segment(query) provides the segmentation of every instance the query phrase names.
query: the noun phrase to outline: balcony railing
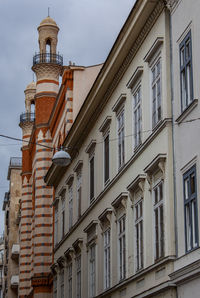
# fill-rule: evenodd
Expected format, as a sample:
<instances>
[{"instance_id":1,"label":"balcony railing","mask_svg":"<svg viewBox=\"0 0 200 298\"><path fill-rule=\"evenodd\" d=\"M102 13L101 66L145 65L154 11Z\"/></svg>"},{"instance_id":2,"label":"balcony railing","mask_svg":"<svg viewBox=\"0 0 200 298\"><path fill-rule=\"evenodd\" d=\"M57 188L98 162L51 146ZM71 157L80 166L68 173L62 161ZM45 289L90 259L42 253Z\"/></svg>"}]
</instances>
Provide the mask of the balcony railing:
<instances>
[{"instance_id":1,"label":"balcony railing","mask_svg":"<svg viewBox=\"0 0 200 298\"><path fill-rule=\"evenodd\" d=\"M63 58L62 56L58 54L48 53L38 53L40 54L35 54L33 58L33 66L37 64L44 63L49 63L56 64L62 66L63 64Z\"/></svg>"},{"instance_id":2,"label":"balcony railing","mask_svg":"<svg viewBox=\"0 0 200 298\"><path fill-rule=\"evenodd\" d=\"M35 113L34 113L24 112L26 113L22 113L20 116L20 123L33 122L35 121Z\"/></svg>"},{"instance_id":3,"label":"balcony railing","mask_svg":"<svg viewBox=\"0 0 200 298\"><path fill-rule=\"evenodd\" d=\"M11 157L10 160L10 166L13 167L18 167L16 166L21 167L22 165L22 158L20 157Z\"/></svg>"}]
</instances>

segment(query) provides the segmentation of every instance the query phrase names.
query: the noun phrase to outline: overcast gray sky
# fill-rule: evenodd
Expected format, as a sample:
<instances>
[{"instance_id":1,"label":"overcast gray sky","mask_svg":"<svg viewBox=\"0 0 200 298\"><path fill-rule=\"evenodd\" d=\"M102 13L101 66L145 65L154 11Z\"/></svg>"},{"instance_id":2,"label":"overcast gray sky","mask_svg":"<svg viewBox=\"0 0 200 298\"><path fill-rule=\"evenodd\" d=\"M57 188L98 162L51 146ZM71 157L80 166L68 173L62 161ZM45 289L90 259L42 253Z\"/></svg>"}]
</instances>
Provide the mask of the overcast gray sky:
<instances>
[{"instance_id":1,"label":"overcast gray sky","mask_svg":"<svg viewBox=\"0 0 200 298\"><path fill-rule=\"evenodd\" d=\"M98 64L104 62L121 28L134 4L135 0L29 0L0 0L0 97L0 134L21 138L21 129L18 127L20 114L25 111L24 102L24 88L33 80L33 73L31 69L33 53L38 52L38 41L37 26L48 15L48 7L50 7L50 15L57 23L60 29L58 40L58 50L63 56L65 66L70 61L74 62L78 65L89 65ZM4 215L2 211L2 204L5 193L8 189L7 173L10 157L17 156L21 156L21 143L0 138L0 234L3 234L3 229Z\"/></svg>"}]
</instances>

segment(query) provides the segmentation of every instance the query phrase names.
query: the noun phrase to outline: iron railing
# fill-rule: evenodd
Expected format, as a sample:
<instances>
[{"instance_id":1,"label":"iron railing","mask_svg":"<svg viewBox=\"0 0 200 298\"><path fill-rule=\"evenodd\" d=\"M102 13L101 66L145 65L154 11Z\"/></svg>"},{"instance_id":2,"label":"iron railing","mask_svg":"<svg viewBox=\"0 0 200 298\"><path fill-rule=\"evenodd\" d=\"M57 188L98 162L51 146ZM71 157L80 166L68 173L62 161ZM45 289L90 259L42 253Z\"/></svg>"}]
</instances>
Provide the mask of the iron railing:
<instances>
[{"instance_id":1,"label":"iron railing","mask_svg":"<svg viewBox=\"0 0 200 298\"><path fill-rule=\"evenodd\" d=\"M33 66L37 64L44 63L51 63L56 64L62 66L63 64L63 56L59 55L60 54L46 53L37 53L39 54L35 54L33 58Z\"/></svg>"},{"instance_id":2,"label":"iron railing","mask_svg":"<svg viewBox=\"0 0 200 298\"><path fill-rule=\"evenodd\" d=\"M22 113L20 116L20 123L30 122L34 122L35 120L35 113L24 112L26 113Z\"/></svg>"}]
</instances>

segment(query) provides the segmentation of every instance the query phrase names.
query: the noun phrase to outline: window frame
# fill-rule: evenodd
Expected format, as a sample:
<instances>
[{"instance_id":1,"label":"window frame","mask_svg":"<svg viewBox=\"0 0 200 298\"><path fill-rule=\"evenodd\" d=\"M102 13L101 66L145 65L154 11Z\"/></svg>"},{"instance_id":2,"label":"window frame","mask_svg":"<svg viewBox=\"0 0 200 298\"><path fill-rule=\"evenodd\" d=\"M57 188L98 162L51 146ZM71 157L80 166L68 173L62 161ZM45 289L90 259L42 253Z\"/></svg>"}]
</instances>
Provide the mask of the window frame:
<instances>
[{"instance_id":1,"label":"window frame","mask_svg":"<svg viewBox=\"0 0 200 298\"><path fill-rule=\"evenodd\" d=\"M73 225L73 184L70 184L68 188L69 202L69 229L71 229Z\"/></svg>"},{"instance_id":2,"label":"window frame","mask_svg":"<svg viewBox=\"0 0 200 298\"><path fill-rule=\"evenodd\" d=\"M162 62L161 64L162 60L160 54L159 54L151 66L151 99L152 109L151 107L152 113L152 118L151 116L152 122L152 128L154 129L157 125L162 119ZM158 100L158 81L160 81L160 91L159 89L160 100ZM153 70L156 69L155 79L154 77ZM159 68L159 72L157 75L158 67L158 63L160 64ZM154 99L154 91L153 93L154 88L155 86L155 100ZM154 114L155 116L155 124L154 121ZM160 109L160 116L159 113L159 107ZM154 105L154 101L155 103L155 105ZM154 106L155 106L155 108L154 110Z\"/></svg>"},{"instance_id":3,"label":"window frame","mask_svg":"<svg viewBox=\"0 0 200 298\"><path fill-rule=\"evenodd\" d=\"M89 247L89 297L92 298L95 296L96 292L96 245L95 243L91 243L91 245Z\"/></svg>"},{"instance_id":4,"label":"window frame","mask_svg":"<svg viewBox=\"0 0 200 298\"><path fill-rule=\"evenodd\" d=\"M199 237L198 232L199 234L198 223L198 211L197 190L197 180L196 169L196 165L193 165L192 167L183 174L183 186L184 206L184 216L185 236L185 248L186 252L189 252L195 249L199 246ZM189 179L188 193L188 197L189 196L186 200L186 195L185 182L192 174L194 175L195 183L195 192L191 194L191 183ZM186 206L189 205L189 216L190 224L189 224L191 229L190 234L191 239L190 240L190 247L188 247L188 232L187 221L187 217ZM193 201L195 205L195 209L191 207L194 205L192 205ZM193 238L195 235L195 244L193 240ZM193 226L194 224L195 228L193 230Z\"/></svg>"},{"instance_id":5,"label":"window frame","mask_svg":"<svg viewBox=\"0 0 200 298\"><path fill-rule=\"evenodd\" d=\"M159 179L159 181L154 185L153 190L153 200L154 220L154 249L155 251L154 256L156 262L165 256L165 232L164 213L164 183L163 179ZM159 199L155 200L155 191L157 191L157 194ZM162 196L161 198L160 191L160 186L162 186ZM157 220L156 217L156 212L157 214ZM156 224L156 220L157 222L159 224Z\"/></svg>"},{"instance_id":6,"label":"window frame","mask_svg":"<svg viewBox=\"0 0 200 298\"><path fill-rule=\"evenodd\" d=\"M142 142L142 96L141 94L142 90L141 86L141 82L140 81L134 89L132 89L132 110L133 128L133 133L134 139L133 137L134 149L136 149ZM138 90L140 93L139 100L135 103L136 96L138 100ZM139 118L137 117L137 125L136 124L136 111L138 117L138 109L139 111ZM139 134L139 141L138 138L138 132ZM138 129L139 126L139 131Z\"/></svg>"},{"instance_id":7,"label":"window frame","mask_svg":"<svg viewBox=\"0 0 200 298\"><path fill-rule=\"evenodd\" d=\"M125 162L125 108L123 104L117 113L116 117L117 119L117 148L118 166L118 172L124 166ZM122 123L120 126L120 120ZM122 120L119 119L121 119L122 116Z\"/></svg>"},{"instance_id":8,"label":"window frame","mask_svg":"<svg viewBox=\"0 0 200 298\"><path fill-rule=\"evenodd\" d=\"M119 281L121 281L125 279L126 277L126 215L122 215L118 220L118 258L119 264L118 262L119 270Z\"/></svg>"},{"instance_id":9,"label":"window frame","mask_svg":"<svg viewBox=\"0 0 200 298\"><path fill-rule=\"evenodd\" d=\"M81 257L81 253L79 253L76 257L76 294L77 298L81 298L81 270L82 268L81 263L82 259Z\"/></svg>"},{"instance_id":10,"label":"window frame","mask_svg":"<svg viewBox=\"0 0 200 298\"><path fill-rule=\"evenodd\" d=\"M109 288L110 288L111 282L111 244L110 240L111 232L110 226L109 228L105 230L103 234L104 250L104 288L105 290Z\"/></svg>"},{"instance_id":11,"label":"window frame","mask_svg":"<svg viewBox=\"0 0 200 298\"><path fill-rule=\"evenodd\" d=\"M57 203L54 208L54 246L55 246L57 245L59 241L58 240L58 203Z\"/></svg>"},{"instance_id":12,"label":"window frame","mask_svg":"<svg viewBox=\"0 0 200 298\"><path fill-rule=\"evenodd\" d=\"M92 203L95 197L95 157L94 159L95 155L93 152L89 158L89 187L90 199L90 203Z\"/></svg>"},{"instance_id":13,"label":"window frame","mask_svg":"<svg viewBox=\"0 0 200 298\"><path fill-rule=\"evenodd\" d=\"M182 112L192 103L194 99L193 82L193 73L192 54L192 37L191 30L189 30L182 41L181 42L179 46L179 52L180 72L180 82L181 102L181 110ZM188 60L186 56L186 51L188 40L189 42L189 50L190 54ZM183 91L183 85L182 76L183 72L184 73L186 74L184 79L185 83L184 86L185 90ZM188 77L187 66L190 65L189 73L190 77L188 82ZM182 50L184 47L184 60L182 64L183 57L182 54ZM189 88L190 98L188 98L188 86ZM185 95L185 99L183 98ZM184 96L183 93L184 92Z\"/></svg>"},{"instance_id":14,"label":"window frame","mask_svg":"<svg viewBox=\"0 0 200 298\"><path fill-rule=\"evenodd\" d=\"M69 263L68 261L67 268L67 275L68 291L68 297L70 298L74 297L72 296L73 292L73 272L72 261L70 261Z\"/></svg>"},{"instance_id":15,"label":"window frame","mask_svg":"<svg viewBox=\"0 0 200 298\"><path fill-rule=\"evenodd\" d=\"M110 178L110 134L109 129L104 135L103 145L104 147L104 186L109 182ZM106 145L107 144L107 151L106 149ZM108 140L107 143L106 143L106 140Z\"/></svg>"},{"instance_id":16,"label":"window frame","mask_svg":"<svg viewBox=\"0 0 200 298\"><path fill-rule=\"evenodd\" d=\"M82 205L81 207L82 191L82 172L80 169L77 173L77 218L79 219L81 216L81 209Z\"/></svg>"},{"instance_id":17,"label":"window frame","mask_svg":"<svg viewBox=\"0 0 200 298\"><path fill-rule=\"evenodd\" d=\"M136 261L136 272L142 269L143 269L144 265L144 219L143 215L144 207L144 201L142 196L140 196L136 201L134 205L134 218L135 238L135 245L136 253L135 257ZM140 212L139 210L140 207ZM138 238L137 236L138 234Z\"/></svg>"}]
</instances>

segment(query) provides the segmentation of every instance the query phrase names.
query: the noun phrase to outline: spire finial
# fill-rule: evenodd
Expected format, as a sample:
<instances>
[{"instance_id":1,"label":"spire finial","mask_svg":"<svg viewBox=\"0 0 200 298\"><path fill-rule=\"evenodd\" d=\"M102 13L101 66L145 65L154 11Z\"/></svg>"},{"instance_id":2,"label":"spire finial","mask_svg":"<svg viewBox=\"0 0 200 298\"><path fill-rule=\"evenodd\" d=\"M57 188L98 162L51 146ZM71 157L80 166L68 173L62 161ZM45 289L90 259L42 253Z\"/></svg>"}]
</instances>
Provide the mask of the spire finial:
<instances>
[{"instance_id":1,"label":"spire finial","mask_svg":"<svg viewBox=\"0 0 200 298\"><path fill-rule=\"evenodd\" d=\"M48 17L50 17L50 8L48 6Z\"/></svg>"}]
</instances>

